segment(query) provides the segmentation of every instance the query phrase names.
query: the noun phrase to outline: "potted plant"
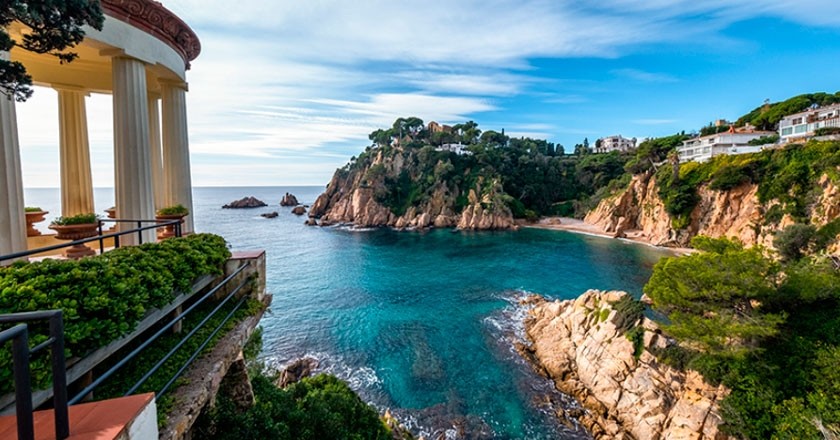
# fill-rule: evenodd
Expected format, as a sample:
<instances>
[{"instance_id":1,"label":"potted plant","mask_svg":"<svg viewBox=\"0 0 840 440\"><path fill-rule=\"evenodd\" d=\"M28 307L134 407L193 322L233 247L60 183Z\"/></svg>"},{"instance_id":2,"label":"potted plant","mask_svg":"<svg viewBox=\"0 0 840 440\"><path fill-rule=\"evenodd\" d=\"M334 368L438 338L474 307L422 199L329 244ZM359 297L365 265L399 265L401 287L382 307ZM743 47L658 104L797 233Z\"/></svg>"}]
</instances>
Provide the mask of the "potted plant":
<instances>
[{"instance_id":1,"label":"potted plant","mask_svg":"<svg viewBox=\"0 0 840 440\"><path fill-rule=\"evenodd\" d=\"M156 218L159 222L175 220L180 220L180 223L183 224L183 217L189 214L189 210L181 204L165 207L158 210L156 214ZM158 237L160 239L166 239L175 236L175 224L169 224L164 226L163 230L159 232Z\"/></svg>"},{"instance_id":2,"label":"potted plant","mask_svg":"<svg viewBox=\"0 0 840 440\"><path fill-rule=\"evenodd\" d=\"M78 240L90 237L97 236L99 224L98 222L99 218L95 213L87 213L70 216L63 216L56 219L50 224L49 228L57 231L56 238L64 240ZM87 256L95 255L97 253L85 244L77 244L67 249L65 254L68 258L77 259Z\"/></svg>"},{"instance_id":3,"label":"potted plant","mask_svg":"<svg viewBox=\"0 0 840 440\"><path fill-rule=\"evenodd\" d=\"M41 232L34 227L34 224L45 220L45 215L48 214L48 211L44 211L39 207L25 207L25 214L27 226L27 237L36 236L40 236Z\"/></svg>"}]
</instances>

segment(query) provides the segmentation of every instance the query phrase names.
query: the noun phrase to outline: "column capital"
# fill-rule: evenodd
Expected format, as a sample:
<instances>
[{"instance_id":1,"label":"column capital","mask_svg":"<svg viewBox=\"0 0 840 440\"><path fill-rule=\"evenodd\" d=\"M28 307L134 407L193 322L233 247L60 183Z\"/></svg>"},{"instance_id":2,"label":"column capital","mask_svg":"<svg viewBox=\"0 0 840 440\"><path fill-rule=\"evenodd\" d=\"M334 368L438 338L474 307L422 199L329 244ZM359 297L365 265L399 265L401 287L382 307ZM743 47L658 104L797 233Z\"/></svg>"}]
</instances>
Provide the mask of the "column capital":
<instances>
[{"instance_id":1,"label":"column capital","mask_svg":"<svg viewBox=\"0 0 840 440\"><path fill-rule=\"evenodd\" d=\"M54 83L49 85L54 89L58 91L62 91L79 92L86 96L90 96L90 91L83 87L75 85L63 84L58 83Z\"/></svg>"},{"instance_id":2,"label":"column capital","mask_svg":"<svg viewBox=\"0 0 840 440\"><path fill-rule=\"evenodd\" d=\"M149 63L141 59L131 55L127 54L124 49L118 48L107 48L99 51L99 55L105 57L112 58L119 58L133 60L144 64L145 65Z\"/></svg>"},{"instance_id":3,"label":"column capital","mask_svg":"<svg viewBox=\"0 0 840 440\"><path fill-rule=\"evenodd\" d=\"M187 82L180 80L175 80L162 78L158 78L158 83L162 86L173 88L179 88L185 91L189 91L189 87Z\"/></svg>"}]
</instances>

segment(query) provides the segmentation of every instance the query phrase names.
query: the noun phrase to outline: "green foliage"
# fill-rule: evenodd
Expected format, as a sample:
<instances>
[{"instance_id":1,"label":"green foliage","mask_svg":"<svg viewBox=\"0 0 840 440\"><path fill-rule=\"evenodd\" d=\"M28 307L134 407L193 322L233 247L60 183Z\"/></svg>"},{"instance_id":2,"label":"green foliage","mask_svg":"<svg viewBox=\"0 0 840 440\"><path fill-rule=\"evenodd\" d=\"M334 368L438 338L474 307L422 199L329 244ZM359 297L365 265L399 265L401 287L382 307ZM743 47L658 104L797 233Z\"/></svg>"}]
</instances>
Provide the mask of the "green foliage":
<instances>
[{"instance_id":1,"label":"green foliage","mask_svg":"<svg viewBox=\"0 0 840 440\"><path fill-rule=\"evenodd\" d=\"M636 150L635 155L626 165L625 169L628 173L635 174L640 174L648 171L652 169L654 163L659 163L665 160L670 152L675 151L676 147L682 144L683 141L690 137L683 133L679 133L671 136L649 139L641 143Z\"/></svg>"},{"instance_id":2,"label":"green foliage","mask_svg":"<svg viewBox=\"0 0 840 440\"><path fill-rule=\"evenodd\" d=\"M633 344L634 351L633 354L635 359L638 360L641 356L644 351L644 339L645 329L640 326L636 326L625 333L625 337Z\"/></svg>"},{"instance_id":3,"label":"green foliage","mask_svg":"<svg viewBox=\"0 0 840 440\"><path fill-rule=\"evenodd\" d=\"M43 210L39 207L25 207L24 210L26 213L37 212L42 212Z\"/></svg>"},{"instance_id":4,"label":"green foliage","mask_svg":"<svg viewBox=\"0 0 840 440\"><path fill-rule=\"evenodd\" d=\"M814 131L815 136L820 136L833 135L840 134L840 127L822 127L815 130Z\"/></svg>"},{"instance_id":5,"label":"green foliage","mask_svg":"<svg viewBox=\"0 0 840 440\"><path fill-rule=\"evenodd\" d=\"M671 323L665 326L669 334L703 351L721 355L741 355L754 349L759 341L775 334L778 326L784 319L785 313L771 313L762 309L763 305L775 291L779 267L770 259L765 257L759 248L746 249L728 240L703 238L691 241L693 246L708 250L680 258L664 258L657 263L651 278L643 289L652 299L656 308L668 315Z\"/></svg>"},{"instance_id":6,"label":"green foliage","mask_svg":"<svg viewBox=\"0 0 840 440\"><path fill-rule=\"evenodd\" d=\"M840 431L840 344L840 273L836 259L825 255L804 257L779 264L761 254L761 249L746 249L732 241L697 237L691 244L703 252L684 257L662 259L644 290L653 298L655 307L668 314L670 324L663 328L684 345L656 353L661 361L680 367L697 369L711 383L724 383L732 393L721 402L721 409L725 422L724 431L741 438L820 438L822 432Z\"/></svg>"},{"instance_id":7,"label":"green foliage","mask_svg":"<svg viewBox=\"0 0 840 440\"><path fill-rule=\"evenodd\" d=\"M815 251L821 251L826 249L830 245L836 242L840 237L840 218L836 218L819 228L816 232L814 238L814 243Z\"/></svg>"},{"instance_id":8,"label":"green foliage","mask_svg":"<svg viewBox=\"0 0 840 440\"><path fill-rule=\"evenodd\" d=\"M770 144L774 144L778 142L780 137L777 133L772 135L759 137L759 138L748 141L748 145L757 146L765 145Z\"/></svg>"},{"instance_id":9,"label":"green foliage","mask_svg":"<svg viewBox=\"0 0 840 440\"><path fill-rule=\"evenodd\" d=\"M170 206L159 209L157 212L158 215L189 215L189 210L181 204L177 204L179 205Z\"/></svg>"},{"instance_id":10,"label":"green foliage","mask_svg":"<svg viewBox=\"0 0 840 440\"><path fill-rule=\"evenodd\" d=\"M92 213L85 214L80 214L72 216L65 216L59 217L51 222L52 225L63 226L84 224L88 224L97 223L99 219L99 215Z\"/></svg>"},{"instance_id":11,"label":"green foliage","mask_svg":"<svg viewBox=\"0 0 840 440\"><path fill-rule=\"evenodd\" d=\"M312 440L331 439L366 440L385 440L391 438L391 434L379 418L375 410L363 402L345 383L331 375L320 375L302 380L284 389L277 388L269 377L258 375L251 378L256 400L255 405L243 412L238 412L230 400L221 395L216 405L199 425L196 439L237 440L276 439Z\"/></svg>"},{"instance_id":12,"label":"green foliage","mask_svg":"<svg viewBox=\"0 0 840 440\"><path fill-rule=\"evenodd\" d=\"M193 281L200 276L221 273L221 266L230 256L223 238L209 234L195 234L190 236L136 246L119 248L105 254L79 260L58 260L48 259L33 263L19 263L0 269L0 314L40 310L62 309L64 313L66 350L68 356L80 357L132 331L148 310L161 307L172 302L178 292L189 292ZM8 351L0 351L0 393L9 392L11 385L11 359ZM33 386L41 389L48 385L47 364L33 366L33 370L39 375ZM33 345L47 333L43 327L33 326Z\"/></svg>"},{"instance_id":13,"label":"green foliage","mask_svg":"<svg viewBox=\"0 0 840 440\"><path fill-rule=\"evenodd\" d=\"M821 93L805 94L796 96L781 102L759 106L736 121L735 125L739 127L749 123L762 130L774 130L780 121L784 116L804 111L814 104L822 106L828 105L840 102L840 92L833 94Z\"/></svg>"},{"instance_id":14,"label":"green foliage","mask_svg":"<svg viewBox=\"0 0 840 440\"><path fill-rule=\"evenodd\" d=\"M730 129L730 125L725 125L715 126L710 122L709 125L701 128L699 135L704 136L725 132Z\"/></svg>"},{"instance_id":15,"label":"green foliage","mask_svg":"<svg viewBox=\"0 0 840 440\"><path fill-rule=\"evenodd\" d=\"M616 311L613 321L617 329L626 332L635 327L642 318L645 310L645 305L629 295L625 295L617 301L611 304L612 308Z\"/></svg>"},{"instance_id":16,"label":"green foliage","mask_svg":"<svg viewBox=\"0 0 840 440\"><path fill-rule=\"evenodd\" d=\"M807 251L816 234L817 230L815 226L803 224L792 224L777 232L774 237L773 241L773 245L779 253L783 261L798 260L803 256L803 251Z\"/></svg>"},{"instance_id":17,"label":"green foliage","mask_svg":"<svg viewBox=\"0 0 840 440\"><path fill-rule=\"evenodd\" d=\"M90 0L30 1L11 0L4 2L0 11L0 51L8 52L15 46L27 51L55 56L60 63L71 62L77 57L76 53L64 51L81 42L85 36L83 26L88 25L101 31L104 18L99 2ZM21 62L0 59L0 91L9 97L13 96L19 103L32 96L32 79ZM20 42L15 42L8 33L8 26L16 20L27 27Z\"/></svg>"}]
</instances>

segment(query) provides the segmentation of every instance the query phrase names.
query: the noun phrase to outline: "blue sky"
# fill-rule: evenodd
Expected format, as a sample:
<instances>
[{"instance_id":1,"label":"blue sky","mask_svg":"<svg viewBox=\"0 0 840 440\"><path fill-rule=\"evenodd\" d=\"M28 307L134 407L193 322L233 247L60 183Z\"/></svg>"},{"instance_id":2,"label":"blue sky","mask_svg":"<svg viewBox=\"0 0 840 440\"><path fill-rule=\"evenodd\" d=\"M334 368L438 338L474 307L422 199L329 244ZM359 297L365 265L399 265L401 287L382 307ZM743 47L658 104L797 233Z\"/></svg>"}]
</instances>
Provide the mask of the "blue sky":
<instances>
[{"instance_id":1,"label":"blue sky","mask_svg":"<svg viewBox=\"0 0 840 440\"><path fill-rule=\"evenodd\" d=\"M572 149L574 144L613 134L642 138L695 130L716 118L735 118L768 100L777 101L802 93L840 91L840 3L836 1L761 0L752 2L659 0L650 1L606 0L596 2L553 0L300 1L246 0L233 7L228 0L163 0L164 4L191 25L202 41L202 52L189 71L188 105L194 186L327 184L334 170L369 145L367 134L403 115L452 124L474 119L484 129L504 130L510 135L544 138ZM25 186L58 186L58 128L55 92L39 88L34 99L18 107ZM88 107L95 187L113 186L110 95L92 95Z\"/></svg>"}]
</instances>

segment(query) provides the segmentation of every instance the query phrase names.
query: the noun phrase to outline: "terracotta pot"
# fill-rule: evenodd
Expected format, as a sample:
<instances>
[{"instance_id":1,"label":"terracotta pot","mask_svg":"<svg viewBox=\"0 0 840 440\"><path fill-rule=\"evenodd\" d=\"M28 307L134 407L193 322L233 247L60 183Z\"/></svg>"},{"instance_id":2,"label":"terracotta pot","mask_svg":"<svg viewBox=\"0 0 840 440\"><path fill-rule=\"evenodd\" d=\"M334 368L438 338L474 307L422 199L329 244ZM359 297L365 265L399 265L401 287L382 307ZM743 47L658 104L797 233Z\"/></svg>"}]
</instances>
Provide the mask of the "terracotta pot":
<instances>
[{"instance_id":1,"label":"terracotta pot","mask_svg":"<svg viewBox=\"0 0 840 440\"><path fill-rule=\"evenodd\" d=\"M27 227L27 237L38 236L43 235L39 230L35 229L34 224L39 222L44 221L46 213L47 215L49 211L39 211L35 212L25 212Z\"/></svg>"},{"instance_id":2,"label":"terracotta pot","mask_svg":"<svg viewBox=\"0 0 840 440\"><path fill-rule=\"evenodd\" d=\"M116 217L116 209L117 208L114 207L110 208L103 211L106 212L109 219L115 219Z\"/></svg>"},{"instance_id":3,"label":"terracotta pot","mask_svg":"<svg viewBox=\"0 0 840 440\"><path fill-rule=\"evenodd\" d=\"M56 238L63 240L73 241L91 237L98 235L98 223L89 223L87 224L65 225L50 225L49 228L57 231ZM85 244L78 244L68 248L65 252L65 256L72 259L78 259L83 257L95 255L96 252Z\"/></svg>"},{"instance_id":4,"label":"terracotta pot","mask_svg":"<svg viewBox=\"0 0 840 440\"><path fill-rule=\"evenodd\" d=\"M162 240L163 239L170 238L175 236L175 224L170 224L165 226L160 230L159 228L157 237ZM162 222L174 220L180 220L181 226L184 222L183 218L188 214L181 214L161 215L159 214L155 217L158 222Z\"/></svg>"}]
</instances>

